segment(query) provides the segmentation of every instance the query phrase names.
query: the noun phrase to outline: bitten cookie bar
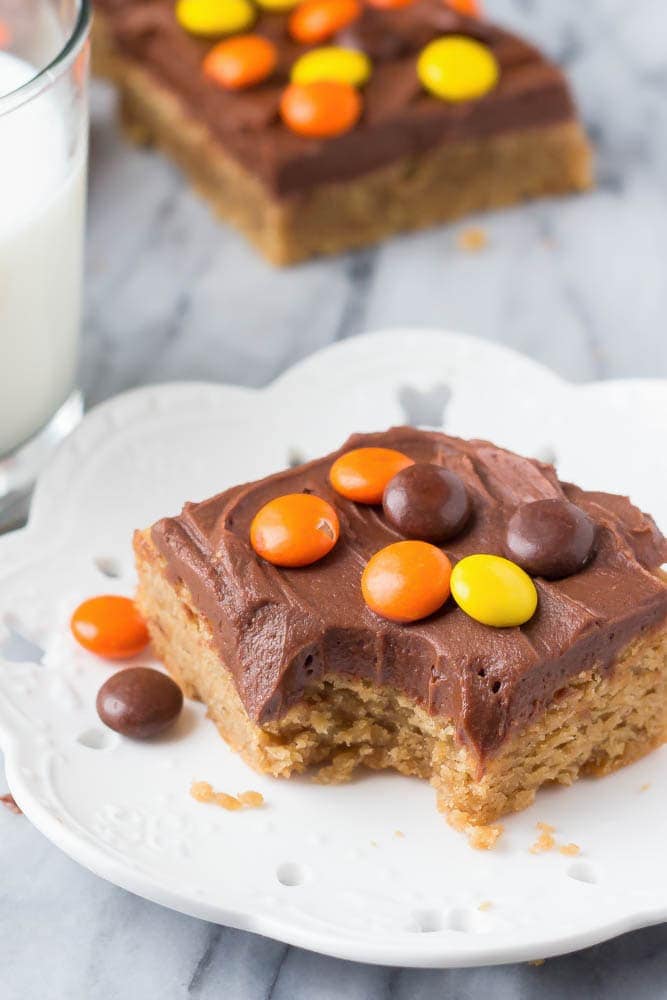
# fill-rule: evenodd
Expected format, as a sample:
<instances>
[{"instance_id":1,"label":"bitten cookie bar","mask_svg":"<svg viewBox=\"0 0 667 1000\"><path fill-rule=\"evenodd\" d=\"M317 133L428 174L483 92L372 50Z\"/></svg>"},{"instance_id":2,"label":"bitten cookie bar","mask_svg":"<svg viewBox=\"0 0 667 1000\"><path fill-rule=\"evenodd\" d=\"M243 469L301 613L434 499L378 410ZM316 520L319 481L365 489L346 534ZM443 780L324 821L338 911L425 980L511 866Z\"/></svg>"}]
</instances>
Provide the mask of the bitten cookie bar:
<instances>
[{"instance_id":1,"label":"bitten cookie bar","mask_svg":"<svg viewBox=\"0 0 667 1000\"><path fill-rule=\"evenodd\" d=\"M570 783L582 774L606 774L664 742L667 704L667 587L658 567L667 559L667 543L653 522L623 497L587 491L559 481L553 468L480 441L467 441L432 432L399 428L351 438L340 452L185 507L180 515L162 520L134 537L140 582L138 600L158 654L187 693L204 701L223 738L255 769L283 778L315 766L324 781L346 780L356 767L387 768L431 779L440 807L455 822L483 824L528 805L544 782Z\"/></svg>"},{"instance_id":2,"label":"bitten cookie bar","mask_svg":"<svg viewBox=\"0 0 667 1000\"><path fill-rule=\"evenodd\" d=\"M120 89L123 118L132 137L158 145L179 163L222 218L234 224L275 265L371 244L390 235L535 197L586 189L591 183L590 149L562 72L531 45L480 18L460 14L452 7L474 8L465 0L308 0L95 0L94 55L96 70L112 79Z\"/></svg>"}]
</instances>

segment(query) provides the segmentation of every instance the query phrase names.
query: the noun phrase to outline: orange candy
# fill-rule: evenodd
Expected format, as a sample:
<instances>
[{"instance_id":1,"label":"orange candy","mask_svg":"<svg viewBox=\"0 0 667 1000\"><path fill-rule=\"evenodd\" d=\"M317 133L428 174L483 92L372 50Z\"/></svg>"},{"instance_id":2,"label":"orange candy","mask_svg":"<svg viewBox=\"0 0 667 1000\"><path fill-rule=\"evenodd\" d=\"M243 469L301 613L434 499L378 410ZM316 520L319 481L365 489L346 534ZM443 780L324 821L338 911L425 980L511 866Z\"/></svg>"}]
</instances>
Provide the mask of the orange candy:
<instances>
[{"instance_id":1,"label":"orange candy","mask_svg":"<svg viewBox=\"0 0 667 1000\"><path fill-rule=\"evenodd\" d=\"M327 502L314 494L298 493L277 497L261 508L252 521L250 528L250 543L257 554L274 565L286 567L302 567L314 563L329 553L337 542L340 531L338 518L335 509Z\"/></svg>"},{"instance_id":2,"label":"orange candy","mask_svg":"<svg viewBox=\"0 0 667 1000\"><path fill-rule=\"evenodd\" d=\"M283 121L291 130L300 135L312 138L330 138L343 134L353 127L359 119L362 108L362 102L357 89L347 83L322 80L305 84L291 83L283 93L280 104L280 111Z\"/></svg>"},{"instance_id":3,"label":"orange candy","mask_svg":"<svg viewBox=\"0 0 667 1000\"><path fill-rule=\"evenodd\" d=\"M131 599L117 595L104 595L88 599L78 606L72 615L70 626L75 639L86 649L102 657L110 659L124 659L132 657L142 651L149 642L149 635L145 624Z\"/></svg>"},{"instance_id":4,"label":"orange candy","mask_svg":"<svg viewBox=\"0 0 667 1000\"><path fill-rule=\"evenodd\" d=\"M369 608L382 617L398 623L408 623L427 617L439 609L450 596L451 563L439 548L429 543L411 540L394 543L380 550L369 561L363 573L361 585L364 599Z\"/></svg>"},{"instance_id":5,"label":"orange candy","mask_svg":"<svg viewBox=\"0 0 667 1000\"><path fill-rule=\"evenodd\" d=\"M478 0L445 0L445 4L460 14L473 17L481 17L481 6Z\"/></svg>"},{"instance_id":6,"label":"orange candy","mask_svg":"<svg viewBox=\"0 0 667 1000\"><path fill-rule=\"evenodd\" d=\"M366 0L370 5L379 9L395 9L411 5L415 0Z\"/></svg>"},{"instance_id":7,"label":"orange candy","mask_svg":"<svg viewBox=\"0 0 667 1000\"><path fill-rule=\"evenodd\" d=\"M352 450L341 455L333 464L329 474L330 482L337 492L348 499L361 503L372 504L381 504L385 488L391 479L403 469L414 464L413 460L397 450L377 447L365 447Z\"/></svg>"},{"instance_id":8,"label":"orange candy","mask_svg":"<svg viewBox=\"0 0 667 1000\"><path fill-rule=\"evenodd\" d=\"M206 76L214 82L229 90L245 89L261 82L271 75L277 63L277 50L273 42L262 36L254 34L244 34L221 42L214 46L204 60L203 69Z\"/></svg>"},{"instance_id":9,"label":"orange candy","mask_svg":"<svg viewBox=\"0 0 667 1000\"><path fill-rule=\"evenodd\" d=\"M359 0L305 0L292 13L289 20L289 31L294 40L303 44L318 44L327 40L358 18L361 11Z\"/></svg>"}]
</instances>

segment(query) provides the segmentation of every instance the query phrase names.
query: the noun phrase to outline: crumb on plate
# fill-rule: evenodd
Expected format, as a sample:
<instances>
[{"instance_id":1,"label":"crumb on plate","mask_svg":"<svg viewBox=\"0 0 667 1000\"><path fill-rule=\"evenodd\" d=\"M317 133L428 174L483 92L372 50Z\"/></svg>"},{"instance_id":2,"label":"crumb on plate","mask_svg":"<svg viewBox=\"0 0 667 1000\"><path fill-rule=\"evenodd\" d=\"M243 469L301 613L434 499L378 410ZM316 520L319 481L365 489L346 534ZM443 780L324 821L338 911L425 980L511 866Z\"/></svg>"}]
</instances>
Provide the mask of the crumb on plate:
<instances>
[{"instance_id":1,"label":"crumb on plate","mask_svg":"<svg viewBox=\"0 0 667 1000\"><path fill-rule=\"evenodd\" d=\"M481 902L478 906L478 910L482 912L486 912L491 909L493 905L490 900L486 900Z\"/></svg>"},{"instance_id":2,"label":"crumb on plate","mask_svg":"<svg viewBox=\"0 0 667 1000\"><path fill-rule=\"evenodd\" d=\"M243 805L237 797L224 792L216 792L213 799L214 804L228 811L237 811L243 808Z\"/></svg>"},{"instance_id":3,"label":"crumb on plate","mask_svg":"<svg viewBox=\"0 0 667 1000\"><path fill-rule=\"evenodd\" d=\"M529 849L531 854L537 854L550 851L555 847L556 843L553 833L555 828L546 823L536 823L537 829L541 831L537 839Z\"/></svg>"},{"instance_id":4,"label":"crumb on plate","mask_svg":"<svg viewBox=\"0 0 667 1000\"><path fill-rule=\"evenodd\" d=\"M496 843L503 832L503 826L500 824L494 824L483 826L469 826L467 830L468 841L471 847L477 850L490 850L494 848Z\"/></svg>"},{"instance_id":5,"label":"crumb on plate","mask_svg":"<svg viewBox=\"0 0 667 1000\"><path fill-rule=\"evenodd\" d=\"M577 844L573 843L568 843L559 847L559 852L566 856L578 856L581 852L581 848Z\"/></svg>"},{"instance_id":6,"label":"crumb on plate","mask_svg":"<svg viewBox=\"0 0 667 1000\"><path fill-rule=\"evenodd\" d=\"M264 797L260 792L253 790L248 790L237 794L238 799L246 808L258 808L264 804Z\"/></svg>"},{"instance_id":7,"label":"crumb on plate","mask_svg":"<svg viewBox=\"0 0 667 1000\"><path fill-rule=\"evenodd\" d=\"M215 792L210 782L198 781L191 784L190 793L196 801L204 803L212 803L229 811L237 811L243 808L256 808L262 805L264 801L263 796L258 792L250 790L240 793L236 796L223 792Z\"/></svg>"}]
</instances>

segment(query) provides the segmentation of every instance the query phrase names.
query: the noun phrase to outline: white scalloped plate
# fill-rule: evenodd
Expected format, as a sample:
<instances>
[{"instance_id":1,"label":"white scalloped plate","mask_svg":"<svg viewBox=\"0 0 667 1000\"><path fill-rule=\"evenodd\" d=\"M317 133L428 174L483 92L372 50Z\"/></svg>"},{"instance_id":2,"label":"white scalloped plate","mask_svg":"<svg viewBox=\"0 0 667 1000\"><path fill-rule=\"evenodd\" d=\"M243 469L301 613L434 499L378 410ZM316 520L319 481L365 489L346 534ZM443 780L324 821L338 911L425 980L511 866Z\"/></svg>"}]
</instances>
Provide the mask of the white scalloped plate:
<instances>
[{"instance_id":1,"label":"white scalloped plate","mask_svg":"<svg viewBox=\"0 0 667 1000\"><path fill-rule=\"evenodd\" d=\"M542 793L533 809L507 820L505 833L494 852L477 853L438 816L428 784L387 774L364 777L344 787L322 787L304 780L276 781L253 774L221 741L199 705L188 704L174 732L146 744L122 739L101 726L94 710L95 693L112 668L75 646L66 627L72 608L83 597L108 590L131 594L135 583L130 544L131 530L233 483L283 468L290 458L312 456L337 446L350 431L378 429L407 420L438 425L453 433L486 436L525 453L556 458L562 475L587 486L626 491L667 525L666 382L650 381L573 386L508 350L458 335L420 331L396 331L347 341L310 358L262 392L212 385L170 385L133 391L94 410L63 447L37 487L29 528L0 540L0 726L10 788L26 815L46 836L81 864L128 890L181 911L344 958L399 965L446 967L533 959L573 950L667 917L665 838L667 831L667 755L663 750L609 778ZM187 791L195 778L231 792L256 787L266 796L265 808L233 814L192 800ZM538 820L554 824L560 841L580 844L580 857L529 853ZM16 632L45 651L40 664L35 648L16 638Z\"/></svg>"}]
</instances>

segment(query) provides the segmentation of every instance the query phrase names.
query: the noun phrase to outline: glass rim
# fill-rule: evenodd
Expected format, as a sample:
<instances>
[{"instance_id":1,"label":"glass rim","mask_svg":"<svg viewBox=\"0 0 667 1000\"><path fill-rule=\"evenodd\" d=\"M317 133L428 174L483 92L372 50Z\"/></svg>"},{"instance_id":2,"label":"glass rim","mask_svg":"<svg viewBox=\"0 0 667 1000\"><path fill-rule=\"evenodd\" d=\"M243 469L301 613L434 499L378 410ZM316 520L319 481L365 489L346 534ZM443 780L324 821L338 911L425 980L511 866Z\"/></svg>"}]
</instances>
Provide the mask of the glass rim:
<instances>
[{"instance_id":1,"label":"glass rim","mask_svg":"<svg viewBox=\"0 0 667 1000\"><path fill-rule=\"evenodd\" d=\"M72 31L62 47L52 60L21 86L10 92L0 96L0 117L24 105L42 92L59 78L74 62L87 38L91 21L91 0L78 0L79 9Z\"/></svg>"}]
</instances>

